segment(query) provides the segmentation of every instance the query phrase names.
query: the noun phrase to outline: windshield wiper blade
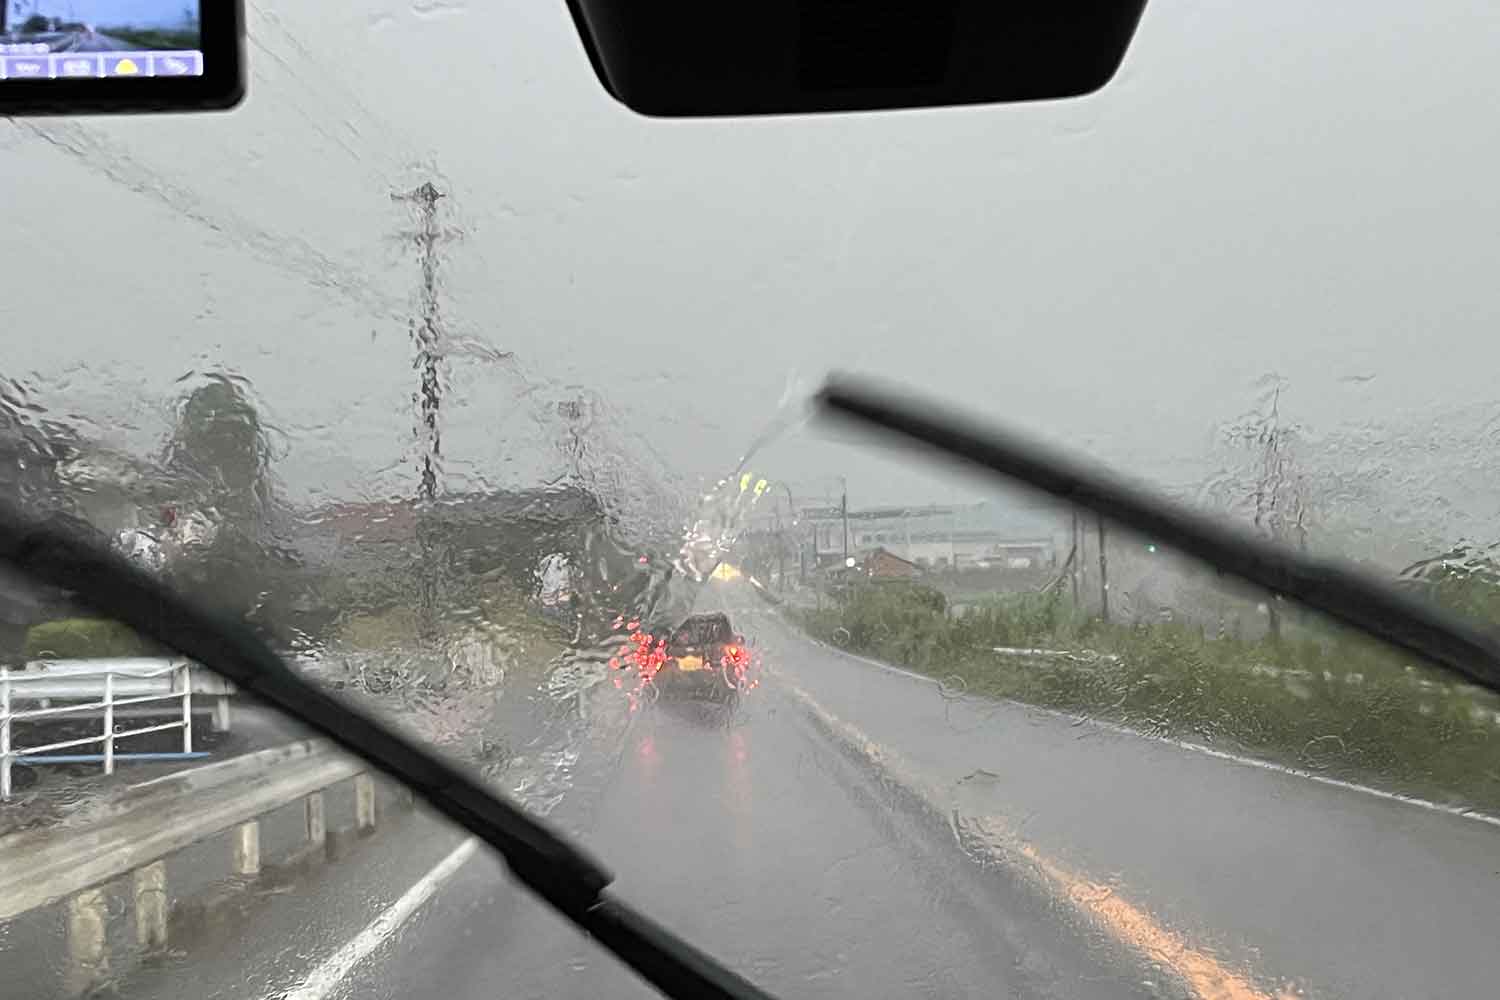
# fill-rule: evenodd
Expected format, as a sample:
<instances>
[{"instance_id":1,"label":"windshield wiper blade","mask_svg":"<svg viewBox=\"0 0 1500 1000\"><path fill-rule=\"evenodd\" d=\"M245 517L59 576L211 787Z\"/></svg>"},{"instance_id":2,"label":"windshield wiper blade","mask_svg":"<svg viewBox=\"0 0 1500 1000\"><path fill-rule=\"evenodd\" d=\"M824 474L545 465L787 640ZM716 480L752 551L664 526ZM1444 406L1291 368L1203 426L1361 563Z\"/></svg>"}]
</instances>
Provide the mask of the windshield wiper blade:
<instances>
[{"instance_id":1,"label":"windshield wiper blade","mask_svg":"<svg viewBox=\"0 0 1500 1000\"><path fill-rule=\"evenodd\" d=\"M408 786L438 811L497 850L517 879L666 995L684 998L712 997L727 1000L770 1000L770 995L605 891L613 877L586 853L513 804L497 796L456 767L301 678L246 627L191 602L102 545L89 541L89 527L71 519L29 520L9 506L0 503L0 558L34 579L68 591L99 614L118 621L200 663Z\"/></svg>"},{"instance_id":2,"label":"windshield wiper blade","mask_svg":"<svg viewBox=\"0 0 1500 1000\"><path fill-rule=\"evenodd\" d=\"M1204 514L1120 481L1100 468L1060 454L1006 430L981 423L940 403L870 379L839 375L831 377L816 398L819 410L886 437L935 450L968 466L1001 475L1101 515L1156 541L1198 558L1231 575L1293 599L1349 625L1418 654L1491 690L1500 691L1500 640L1456 614L1411 597L1347 566L1315 559L1254 538Z\"/></svg>"}]
</instances>

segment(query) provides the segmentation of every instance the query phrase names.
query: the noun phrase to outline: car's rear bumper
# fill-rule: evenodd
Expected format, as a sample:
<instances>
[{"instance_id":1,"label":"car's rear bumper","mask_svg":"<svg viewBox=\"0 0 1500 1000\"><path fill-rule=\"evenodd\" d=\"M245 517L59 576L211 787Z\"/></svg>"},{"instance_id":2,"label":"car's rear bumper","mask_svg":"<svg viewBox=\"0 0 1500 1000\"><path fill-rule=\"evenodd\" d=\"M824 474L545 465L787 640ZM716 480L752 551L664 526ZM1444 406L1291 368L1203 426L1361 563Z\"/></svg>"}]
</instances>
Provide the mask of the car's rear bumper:
<instances>
[{"instance_id":1,"label":"car's rear bumper","mask_svg":"<svg viewBox=\"0 0 1500 1000\"><path fill-rule=\"evenodd\" d=\"M730 697L735 693L724 681L721 671L707 668L687 671L681 670L670 664L663 667L656 675L653 682L664 696L712 699L722 700Z\"/></svg>"}]
</instances>

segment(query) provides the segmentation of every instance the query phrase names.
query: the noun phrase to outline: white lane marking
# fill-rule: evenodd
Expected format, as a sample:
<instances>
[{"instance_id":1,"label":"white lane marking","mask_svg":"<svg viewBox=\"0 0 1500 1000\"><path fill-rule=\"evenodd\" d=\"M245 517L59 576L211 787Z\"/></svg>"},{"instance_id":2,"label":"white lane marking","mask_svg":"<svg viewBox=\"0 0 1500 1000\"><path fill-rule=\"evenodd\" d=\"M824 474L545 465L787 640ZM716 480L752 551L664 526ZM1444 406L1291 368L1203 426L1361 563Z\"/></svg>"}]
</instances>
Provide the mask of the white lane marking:
<instances>
[{"instance_id":1,"label":"white lane marking","mask_svg":"<svg viewBox=\"0 0 1500 1000\"><path fill-rule=\"evenodd\" d=\"M985 698L959 695L972 701L986 701L1011 705L1019 709L1077 723L1083 723L1108 731L1158 744L1166 744L1182 750L1245 766L1289 776L1332 787L1500 828L1500 817L1480 810L1436 802L1415 796L1382 789L1252 757L1221 750L1188 741L1148 734L1121 724L1004 698ZM792 630L791 635L796 639L814 645L830 653L910 679L941 688L940 679L865 657L799 634Z\"/></svg>"},{"instance_id":2,"label":"white lane marking","mask_svg":"<svg viewBox=\"0 0 1500 1000\"><path fill-rule=\"evenodd\" d=\"M400 928L474 853L478 845L477 838L469 837L415 883L399 898L354 937L308 974L298 986L281 996L281 1000L324 1000L332 991L358 964Z\"/></svg>"},{"instance_id":3,"label":"white lane marking","mask_svg":"<svg viewBox=\"0 0 1500 1000\"><path fill-rule=\"evenodd\" d=\"M954 838L965 853L978 852L1031 880L1040 876L1041 889L1153 964L1168 967L1198 1000L1296 1000L1301 994L1286 988L1273 995L1262 991L1243 969L1239 971L1221 964L1213 954L1191 945L1187 940L1109 886L1062 865L1019 837L1002 815L965 817L944 802L944 796L920 777L900 755L874 742L861 729L835 716L792 681L786 686L823 728L828 737L863 755L885 778L920 798L937 816L947 813ZM975 844L967 843L962 829L966 826L984 831L987 839Z\"/></svg>"}]
</instances>

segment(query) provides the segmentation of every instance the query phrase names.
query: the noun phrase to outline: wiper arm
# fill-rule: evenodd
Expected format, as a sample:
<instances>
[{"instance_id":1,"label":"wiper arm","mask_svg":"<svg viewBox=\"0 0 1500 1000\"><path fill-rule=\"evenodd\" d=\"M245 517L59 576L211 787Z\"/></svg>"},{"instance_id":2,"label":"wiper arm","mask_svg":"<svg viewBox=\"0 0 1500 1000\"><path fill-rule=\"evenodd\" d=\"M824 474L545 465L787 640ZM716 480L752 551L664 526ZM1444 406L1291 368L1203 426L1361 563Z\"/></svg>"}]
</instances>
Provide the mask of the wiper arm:
<instances>
[{"instance_id":1,"label":"wiper arm","mask_svg":"<svg viewBox=\"0 0 1500 1000\"><path fill-rule=\"evenodd\" d=\"M0 558L43 582L68 590L100 614L123 623L211 669L411 788L442 814L498 850L517 879L669 997L767 1000L771 997L711 957L605 892L613 877L593 859L510 802L503 800L450 764L299 677L243 625L200 608L106 548L84 540L83 531L59 518L47 523L29 522L10 507L0 504Z\"/></svg>"},{"instance_id":2,"label":"wiper arm","mask_svg":"<svg viewBox=\"0 0 1500 1000\"><path fill-rule=\"evenodd\" d=\"M1117 480L1102 470L1056 453L1002 429L984 425L937 402L866 379L834 375L816 397L820 410L890 438L926 446L972 467L1005 476L1106 517L1145 536L1196 557L1229 574L1291 598L1343 622L1420 655L1491 690L1500 691L1500 641L1458 615L1410 597L1347 566L1321 561L1254 539L1210 517Z\"/></svg>"}]
</instances>

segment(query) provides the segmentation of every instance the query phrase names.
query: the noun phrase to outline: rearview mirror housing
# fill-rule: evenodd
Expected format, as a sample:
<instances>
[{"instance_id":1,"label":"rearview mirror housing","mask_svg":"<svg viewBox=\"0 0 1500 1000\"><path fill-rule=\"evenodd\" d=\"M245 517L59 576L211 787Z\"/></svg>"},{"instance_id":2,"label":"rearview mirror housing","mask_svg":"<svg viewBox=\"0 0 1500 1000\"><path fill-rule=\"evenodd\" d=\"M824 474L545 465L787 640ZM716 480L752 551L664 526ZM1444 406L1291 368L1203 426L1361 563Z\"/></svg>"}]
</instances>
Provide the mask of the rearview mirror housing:
<instances>
[{"instance_id":1,"label":"rearview mirror housing","mask_svg":"<svg viewBox=\"0 0 1500 1000\"><path fill-rule=\"evenodd\" d=\"M666 117L786 114L891 109L1027 101L1078 96L1101 88L1119 68L1146 0L1037 0L1003 3L992 0L766 0L750 5L728 5L689 0L569 0L569 7L599 80L614 97L641 114Z\"/></svg>"}]
</instances>

